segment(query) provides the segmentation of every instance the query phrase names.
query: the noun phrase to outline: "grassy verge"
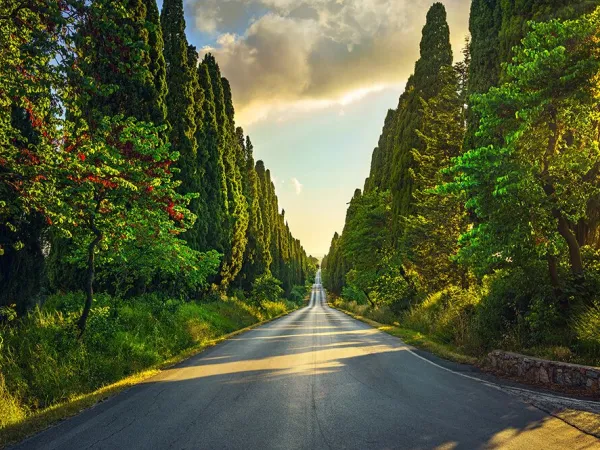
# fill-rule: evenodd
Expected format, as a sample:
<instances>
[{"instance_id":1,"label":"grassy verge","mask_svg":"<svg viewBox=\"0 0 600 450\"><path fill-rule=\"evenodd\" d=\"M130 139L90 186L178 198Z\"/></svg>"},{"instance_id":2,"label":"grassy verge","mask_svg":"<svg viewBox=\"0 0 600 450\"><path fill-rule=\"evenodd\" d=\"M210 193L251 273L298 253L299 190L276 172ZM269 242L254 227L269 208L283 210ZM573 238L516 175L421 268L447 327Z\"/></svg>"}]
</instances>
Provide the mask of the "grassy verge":
<instances>
[{"instance_id":1,"label":"grassy verge","mask_svg":"<svg viewBox=\"0 0 600 450\"><path fill-rule=\"evenodd\" d=\"M379 330L400 338L407 344L430 352L445 359L464 364L470 364L474 365L478 362L477 358L460 352L459 349L451 345L437 341L434 337L428 336L420 332L406 328L401 327L397 321L393 325L381 323L352 311L352 306L340 299L336 299L329 305L356 319L366 323Z\"/></svg>"},{"instance_id":2,"label":"grassy verge","mask_svg":"<svg viewBox=\"0 0 600 450\"><path fill-rule=\"evenodd\" d=\"M162 370L190 357L224 340L287 314L299 306L293 302L268 302L263 309L257 309L233 298L206 304L199 303L161 302L162 309L147 298L115 306L112 314L106 314L106 305L98 306L100 313L96 309L96 328L92 327L82 341L74 338L70 315L65 311L64 304L54 305L50 301L47 311L37 310L17 324L0 328L0 447L21 440L85 409L157 374ZM49 377L52 371L56 372L55 378ZM100 303L106 303L108 299L100 299Z\"/></svg>"}]
</instances>

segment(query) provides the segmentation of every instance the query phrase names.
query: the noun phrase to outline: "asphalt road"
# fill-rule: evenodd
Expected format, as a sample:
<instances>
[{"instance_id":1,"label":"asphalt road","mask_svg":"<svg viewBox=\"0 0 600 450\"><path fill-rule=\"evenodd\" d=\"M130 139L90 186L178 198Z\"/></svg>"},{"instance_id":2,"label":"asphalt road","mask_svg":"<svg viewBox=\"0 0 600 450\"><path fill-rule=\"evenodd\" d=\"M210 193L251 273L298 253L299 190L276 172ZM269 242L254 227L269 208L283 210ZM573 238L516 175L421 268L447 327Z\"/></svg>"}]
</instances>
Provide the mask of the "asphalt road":
<instances>
[{"instance_id":1,"label":"asphalt road","mask_svg":"<svg viewBox=\"0 0 600 450\"><path fill-rule=\"evenodd\" d=\"M340 449L467 449L492 448L523 449L600 449L600 441L524 402L514 395L435 365L412 352L398 339L378 331L327 306L324 292L317 278L309 306L280 319L231 339L89 410L22 443L18 448L37 449Z\"/></svg>"}]
</instances>

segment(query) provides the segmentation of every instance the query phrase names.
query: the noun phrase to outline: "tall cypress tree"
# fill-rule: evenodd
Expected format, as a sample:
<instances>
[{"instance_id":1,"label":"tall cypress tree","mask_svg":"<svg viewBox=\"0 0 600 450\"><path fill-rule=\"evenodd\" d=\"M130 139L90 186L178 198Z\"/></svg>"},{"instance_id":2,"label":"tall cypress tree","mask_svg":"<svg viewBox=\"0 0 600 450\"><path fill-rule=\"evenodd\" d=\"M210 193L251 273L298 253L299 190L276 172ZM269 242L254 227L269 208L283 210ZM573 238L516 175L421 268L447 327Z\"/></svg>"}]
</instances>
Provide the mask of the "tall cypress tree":
<instances>
[{"instance_id":1,"label":"tall cypress tree","mask_svg":"<svg viewBox=\"0 0 600 450\"><path fill-rule=\"evenodd\" d=\"M221 76L220 69L211 53L205 55L204 62L207 66L211 81L215 103L216 116L219 132L219 144L222 151L222 157L224 166L225 182L224 191L227 195L227 216L226 227L228 244L225 249L225 257L221 272L221 283L224 288L234 280L241 269L246 242L246 232L248 225L248 206L243 194L241 168L242 151L236 138L233 103L229 83Z\"/></svg>"},{"instance_id":2,"label":"tall cypress tree","mask_svg":"<svg viewBox=\"0 0 600 450\"><path fill-rule=\"evenodd\" d=\"M269 202L269 191L271 183L270 174L265 168L263 161L260 160L256 162L256 167L257 179L259 187L259 208L263 223L263 236L262 240L264 244L263 262L264 260L265 273L270 273L273 257L271 252L272 244L272 224L273 220L272 213Z\"/></svg>"},{"instance_id":3,"label":"tall cypress tree","mask_svg":"<svg viewBox=\"0 0 600 450\"><path fill-rule=\"evenodd\" d=\"M146 11L146 26L148 33L149 59L150 57L149 67L152 77L153 83L152 96L155 100L152 105L150 116L151 121L157 125L162 124L166 121L167 113L166 97L167 93L166 70L166 64L164 56L164 43L158 8L155 0L144 0Z\"/></svg>"},{"instance_id":4,"label":"tall cypress tree","mask_svg":"<svg viewBox=\"0 0 600 450\"><path fill-rule=\"evenodd\" d=\"M393 222L398 227L400 222L399 218L410 213L413 200L412 195L412 181L411 172L414 168L412 153L413 149L423 149L423 144L415 131L421 127L422 120L421 105L421 99L427 100L438 93L440 88L438 79L440 68L452 64L452 52L449 37L450 37L445 8L441 3L435 3L428 12L420 47L421 56L415 66L415 74L409 78L406 89L400 98L396 123L396 138L393 160L393 171L391 181ZM397 238L401 234L401 230L397 228L394 233Z\"/></svg>"},{"instance_id":5,"label":"tall cypress tree","mask_svg":"<svg viewBox=\"0 0 600 450\"><path fill-rule=\"evenodd\" d=\"M183 193L194 192L196 188L197 166L196 119L194 104L194 88L189 61L189 51L185 33L185 21L182 0L165 0L162 7L161 16L161 23L164 42L164 55L166 63L166 77L168 92L166 97L167 111L167 118L170 125L169 140L173 149L179 152L180 157L177 163L180 172L178 176L182 183L180 189Z\"/></svg>"},{"instance_id":6,"label":"tall cypress tree","mask_svg":"<svg viewBox=\"0 0 600 450\"><path fill-rule=\"evenodd\" d=\"M247 230L249 222L248 205L246 198L243 193L243 184L244 158L243 139L238 139L235 128L234 110L230 85L226 78L220 78L223 91L223 102L226 118L224 126L227 130L225 167L227 176L229 199L229 209L231 220L231 251L230 256L224 265L222 272L223 278L222 283L226 285L234 280L242 267L244 254L247 243Z\"/></svg>"},{"instance_id":7,"label":"tall cypress tree","mask_svg":"<svg viewBox=\"0 0 600 450\"><path fill-rule=\"evenodd\" d=\"M219 130L216 111L214 94L211 80L206 62L204 62L198 66L198 75L200 86L204 94L202 107L203 111L203 123L197 135L199 147L199 163L204 169L204 177L202 181L205 205L204 218L200 218L206 225L206 233L202 245L205 250L212 248L224 253L228 245L227 228L227 198L226 183L222 147L219 141Z\"/></svg>"},{"instance_id":8,"label":"tall cypress tree","mask_svg":"<svg viewBox=\"0 0 600 450\"><path fill-rule=\"evenodd\" d=\"M393 139L395 127L396 110L390 109L387 113L384 123L383 129L378 142L378 146L374 150L372 156L370 173L365 185L365 192L369 192L377 188L381 190L385 190L390 188L391 171L393 152Z\"/></svg>"},{"instance_id":9,"label":"tall cypress tree","mask_svg":"<svg viewBox=\"0 0 600 450\"><path fill-rule=\"evenodd\" d=\"M90 4L86 20L82 25L79 33L78 50L83 75L95 79L95 84L111 90L82 93L80 100L80 109L92 129L102 117L120 114L131 116L143 121L152 121L157 115L157 109L161 108L161 98L155 88L154 77L151 68L152 63L149 30L153 27L147 19L147 8L144 0L129 0L116 4L108 0L98 0Z\"/></svg>"},{"instance_id":10,"label":"tall cypress tree","mask_svg":"<svg viewBox=\"0 0 600 450\"><path fill-rule=\"evenodd\" d=\"M265 272L266 266L265 257L264 228L259 198L260 194L260 186L253 155L253 147L250 137L246 137L245 145L243 146L245 154L245 194L247 202L249 206L249 225L247 229L247 244L244 256L244 264L242 270L239 275L242 286L245 290L248 290L252 281Z\"/></svg>"},{"instance_id":11,"label":"tall cypress tree","mask_svg":"<svg viewBox=\"0 0 600 450\"><path fill-rule=\"evenodd\" d=\"M207 226L205 214L207 209L206 200L206 195L203 182L205 173L204 156L197 146L195 150L195 151L190 157L195 159L190 160L185 166L189 168L190 172L186 174L186 184L182 186L185 192L190 192L199 193L198 197L192 199L188 207L197 217L196 223L182 236L193 250L207 250L205 241L207 233ZM193 143L196 147L203 135L204 119L204 92L199 83L198 74L198 55L195 47L190 44L187 48L187 74L192 95L192 105L194 124L194 138Z\"/></svg>"},{"instance_id":12,"label":"tall cypress tree","mask_svg":"<svg viewBox=\"0 0 600 450\"><path fill-rule=\"evenodd\" d=\"M219 154L220 173L219 180L221 185L220 189L223 203L223 212L221 226L222 246L226 261L230 258L232 245L232 236L233 220L230 213L232 209L231 202L234 194L230 190L230 182L228 179L229 153L228 146L230 142L229 130L227 116L224 103L224 94L221 79L220 70L213 55L209 53L204 56L202 64L206 67L210 82L215 114L215 118L217 129L217 142Z\"/></svg>"}]
</instances>

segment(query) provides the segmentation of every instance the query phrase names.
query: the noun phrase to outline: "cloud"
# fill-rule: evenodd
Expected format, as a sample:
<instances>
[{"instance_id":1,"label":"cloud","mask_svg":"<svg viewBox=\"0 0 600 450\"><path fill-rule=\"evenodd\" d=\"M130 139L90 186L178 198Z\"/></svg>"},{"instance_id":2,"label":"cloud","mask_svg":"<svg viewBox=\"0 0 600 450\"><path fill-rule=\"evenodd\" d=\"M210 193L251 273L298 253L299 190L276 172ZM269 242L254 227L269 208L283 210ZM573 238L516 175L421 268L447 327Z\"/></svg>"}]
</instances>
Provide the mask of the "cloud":
<instances>
[{"instance_id":1,"label":"cloud","mask_svg":"<svg viewBox=\"0 0 600 450\"><path fill-rule=\"evenodd\" d=\"M290 180L292 184L294 187L296 194L299 195L301 194L303 189L303 185L301 184L297 178L293 177Z\"/></svg>"},{"instance_id":2,"label":"cloud","mask_svg":"<svg viewBox=\"0 0 600 450\"><path fill-rule=\"evenodd\" d=\"M231 82L237 109L244 123L248 123L272 116L276 119L281 112L291 108L297 111L306 111L361 100L361 92L369 92L394 85L402 85L413 70L418 54L419 41L427 9L432 5L433 0L187 0L194 5L196 27L204 33L211 35L215 44L203 50L215 54L225 75ZM459 50L466 33L470 0L445 0L456 54Z\"/></svg>"}]
</instances>

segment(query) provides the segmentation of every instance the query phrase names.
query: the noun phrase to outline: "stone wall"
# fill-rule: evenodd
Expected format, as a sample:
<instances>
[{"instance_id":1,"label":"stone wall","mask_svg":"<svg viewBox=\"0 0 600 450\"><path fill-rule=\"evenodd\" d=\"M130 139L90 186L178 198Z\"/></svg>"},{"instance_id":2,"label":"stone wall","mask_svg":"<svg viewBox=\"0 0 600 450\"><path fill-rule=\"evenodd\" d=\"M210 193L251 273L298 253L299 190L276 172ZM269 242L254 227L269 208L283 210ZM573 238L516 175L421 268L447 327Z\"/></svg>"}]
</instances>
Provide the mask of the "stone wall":
<instances>
[{"instance_id":1,"label":"stone wall","mask_svg":"<svg viewBox=\"0 0 600 450\"><path fill-rule=\"evenodd\" d=\"M600 368L545 360L514 353L495 350L488 354L486 361L486 366L499 373L520 379L527 382L553 387L582 390L588 393L597 395L600 391Z\"/></svg>"}]
</instances>

